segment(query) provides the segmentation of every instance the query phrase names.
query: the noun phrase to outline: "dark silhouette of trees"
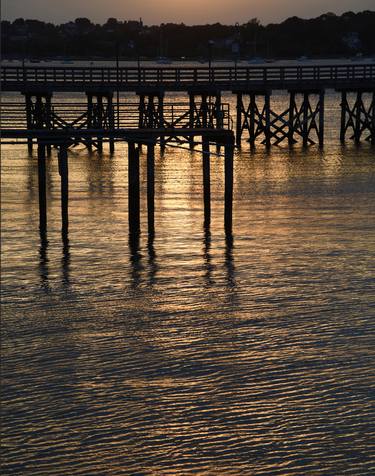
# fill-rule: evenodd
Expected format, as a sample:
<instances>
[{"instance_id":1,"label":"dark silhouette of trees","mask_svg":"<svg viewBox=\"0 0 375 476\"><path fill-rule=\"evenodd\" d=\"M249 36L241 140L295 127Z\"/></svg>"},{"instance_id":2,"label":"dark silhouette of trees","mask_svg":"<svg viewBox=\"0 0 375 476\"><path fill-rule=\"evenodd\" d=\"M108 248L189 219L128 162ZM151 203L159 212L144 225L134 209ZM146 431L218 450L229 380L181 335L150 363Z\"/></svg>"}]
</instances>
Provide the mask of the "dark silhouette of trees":
<instances>
[{"instance_id":1,"label":"dark silhouette of trees","mask_svg":"<svg viewBox=\"0 0 375 476\"><path fill-rule=\"evenodd\" d=\"M12 22L1 21L1 37L3 58L70 57L113 58L117 51L122 58L131 59L139 56L153 58L160 55L178 58L207 58L210 50L215 58L233 58L233 43L239 44L239 56L243 58L258 56L277 58L307 56L311 57L350 56L360 53L367 55L375 55L375 11L364 11L359 13L347 12L340 16L330 13L308 20L295 17L291 17L279 24L262 25L255 17L240 25L223 25L219 23L207 25L164 24L151 26L144 26L141 21L120 21L115 18L110 18L102 25L92 23L88 18L78 18L71 22L59 25L20 18Z\"/></svg>"}]
</instances>

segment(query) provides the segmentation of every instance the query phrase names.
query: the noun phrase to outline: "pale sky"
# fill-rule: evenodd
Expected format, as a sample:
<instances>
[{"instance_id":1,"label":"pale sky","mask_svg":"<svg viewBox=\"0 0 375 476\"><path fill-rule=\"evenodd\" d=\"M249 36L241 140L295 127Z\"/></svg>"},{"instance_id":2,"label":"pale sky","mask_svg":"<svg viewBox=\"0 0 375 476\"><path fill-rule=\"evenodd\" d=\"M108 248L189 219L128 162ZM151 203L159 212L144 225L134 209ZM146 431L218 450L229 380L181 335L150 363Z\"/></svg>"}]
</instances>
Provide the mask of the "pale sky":
<instances>
[{"instance_id":1,"label":"pale sky","mask_svg":"<svg viewBox=\"0 0 375 476\"><path fill-rule=\"evenodd\" d=\"M298 16L304 18L315 17L330 11L339 14L349 11L375 10L375 0L1 0L2 18L12 20L19 17L61 23L80 17L86 17L97 23L103 23L110 17L114 17L120 20L135 19L142 17L144 23L148 25L170 22L190 24L202 24L219 22L225 24L244 23L250 19L256 17L264 24L281 21L290 16Z\"/></svg>"}]
</instances>

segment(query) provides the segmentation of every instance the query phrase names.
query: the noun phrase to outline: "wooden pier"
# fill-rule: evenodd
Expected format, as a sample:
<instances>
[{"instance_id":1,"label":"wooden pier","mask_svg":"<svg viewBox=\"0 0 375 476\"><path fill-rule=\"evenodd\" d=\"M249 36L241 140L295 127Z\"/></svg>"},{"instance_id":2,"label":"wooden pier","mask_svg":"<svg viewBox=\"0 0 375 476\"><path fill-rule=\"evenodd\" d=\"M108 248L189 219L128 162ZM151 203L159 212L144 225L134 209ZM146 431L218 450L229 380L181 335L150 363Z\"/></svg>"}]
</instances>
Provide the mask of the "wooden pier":
<instances>
[{"instance_id":1,"label":"wooden pier","mask_svg":"<svg viewBox=\"0 0 375 476\"><path fill-rule=\"evenodd\" d=\"M61 208L62 230L63 236L67 236L68 230L68 149L72 142L85 142L93 137L103 139L104 133L109 141L120 140L128 143L128 211L129 233L136 235L140 233L140 152L142 145L147 147L146 161L147 173L147 199L148 233L153 236L154 230L154 199L155 195L154 184L155 165L154 161L156 144L161 140L176 135L175 129L158 129L120 129L104 132L100 130L34 130L24 131L8 129L3 133L3 139L13 140L34 138L37 142L40 233L44 237L47 232L46 168L47 148L53 146L58 149L59 174L61 179ZM221 129L197 128L191 129L178 129L178 133L189 139L199 138L203 146L203 159L202 164L203 174L202 185L203 191L204 225L209 226L211 213L210 196L210 144L221 145L224 149L224 227L226 234L232 234L233 173L234 136L232 131Z\"/></svg>"},{"instance_id":2,"label":"wooden pier","mask_svg":"<svg viewBox=\"0 0 375 476\"><path fill-rule=\"evenodd\" d=\"M101 153L104 141L109 143L110 152L114 151L116 141L126 141L128 145L129 230L132 235L140 232L140 193L139 170L142 144L147 148L147 193L148 233L154 234L154 150L158 143L163 150L169 143L188 144L192 149L198 140L202 145L202 177L205 227L209 226L211 209L210 198L210 143L214 143L218 151L224 146L224 227L227 234L232 230L233 172L233 146L241 147L244 135L252 148L257 143L269 147L286 141L290 146L300 140L304 147L315 143L324 146L324 98L327 89L334 89L341 94L341 114L340 141L352 139L357 143L363 139L375 145L375 64L334 65L333 66L249 67L148 68L46 67L3 67L1 73L1 90L20 93L20 102L2 102L2 140L26 140L30 151L37 142L38 162L40 228L43 235L47 229L46 184L45 161L53 146L58 148L59 171L61 178L61 206L63 235L68 233L68 148L82 143L90 150L95 147ZM284 111L276 111L272 99L273 90L285 90L289 96L289 103ZM73 103L53 101L56 92L81 92L86 100ZM236 96L235 133L229 107L221 98L224 91ZM186 92L186 100L178 103L165 100L168 91ZM135 93L131 101L119 100L119 92Z\"/></svg>"},{"instance_id":3,"label":"wooden pier","mask_svg":"<svg viewBox=\"0 0 375 476\"><path fill-rule=\"evenodd\" d=\"M330 66L306 65L302 66L192 67L111 67L3 67L1 73L2 90L22 93L25 99L24 104L27 129L52 129L72 126L80 128L109 130L122 127L121 119L133 115L134 124L124 127L153 128L231 128L231 120L228 106L222 104L222 92L234 93L237 99L235 132L236 144L239 148L244 134L252 147L259 141L267 147L286 141L291 145L300 140L304 146L316 143L322 146L324 142L324 98L326 89L333 89L340 92L342 117L340 135L342 142L349 138L357 142L363 139L375 143L374 121L375 64L347 64ZM55 110L60 106L54 103L53 94L57 92L81 92L86 94L86 103L79 114L69 120ZM164 97L167 91L180 91L186 93L185 112L176 116ZM285 90L289 95L289 104L285 111L276 112L272 100L273 90ZM7 103L2 106L3 127L14 127L16 118ZM134 102L127 105L113 100L114 92L134 92ZM102 141L98 138L91 143L88 138L87 147L102 150ZM23 112L13 110L19 120ZM113 140L109 145L113 152L114 146ZM190 147L194 145L190 136Z\"/></svg>"}]
</instances>

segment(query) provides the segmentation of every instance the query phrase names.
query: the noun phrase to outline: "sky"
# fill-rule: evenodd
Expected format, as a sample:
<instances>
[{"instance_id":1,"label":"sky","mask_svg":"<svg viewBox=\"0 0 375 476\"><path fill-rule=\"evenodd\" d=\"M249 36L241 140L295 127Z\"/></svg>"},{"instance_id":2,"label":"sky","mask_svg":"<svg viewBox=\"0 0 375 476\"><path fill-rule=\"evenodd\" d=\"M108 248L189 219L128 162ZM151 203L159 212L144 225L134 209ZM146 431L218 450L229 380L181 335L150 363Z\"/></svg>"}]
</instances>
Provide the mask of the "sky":
<instances>
[{"instance_id":1,"label":"sky","mask_svg":"<svg viewBox=\"0 0 375 476\"><path fill-rule=\"evenodd\" d=\"M110 17L114 17L120 20L135 20L141 18L146 25L156 24L169 22L191 24L202 24L219 22L225 24L244 23L250 19L256 17L264 24L272 22L279 22L291 16L298 16L304 18L316 17L324 13L331 12L338 14L349 11L375 10L375 0L1 0L2 11L1 15L2 19L13 20L20 17L60 23L69 21L79 17L86 17L97 23L103 23Z\"/></svg>"}]
</instances>

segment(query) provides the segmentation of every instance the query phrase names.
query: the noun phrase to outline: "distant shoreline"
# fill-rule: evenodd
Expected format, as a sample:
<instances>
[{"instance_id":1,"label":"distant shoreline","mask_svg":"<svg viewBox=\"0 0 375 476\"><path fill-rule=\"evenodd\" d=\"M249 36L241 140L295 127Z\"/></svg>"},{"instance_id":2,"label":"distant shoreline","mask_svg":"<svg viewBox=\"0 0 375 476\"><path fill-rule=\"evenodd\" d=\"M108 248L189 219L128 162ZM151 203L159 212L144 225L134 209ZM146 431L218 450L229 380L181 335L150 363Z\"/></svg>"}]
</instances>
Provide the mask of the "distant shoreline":
<instances>
[{"instance_id":1,"label":"distant shoreline","mask_svg":"<svg viewBox=\"0 0 375 476\"><path fill-rule=\"evenodd\" d=\"M211 66L230 65L238 64L238 67L253 66L274 66L313 65L358 64L375 62L375 56L354 56L352 57L314 57L310 58L306 57L302 58L242 58L238 60L228 59L225 58L212 60ZM51 65L68 67L69 66L99 66L116 67L116 58L106 58L74 57L68 58L52 57L29 59L2 57L1 64L7 66L21 66L34 67ZM156 65L162 68L189 65L195 65L198 67L207 67L209 62L198 58L168 58L168 62L159 62L157 58L141 58L137 60L126 58L119 58L119 67L136 67L138 66L143 67Z\"/></svg>"}]
</instances>

